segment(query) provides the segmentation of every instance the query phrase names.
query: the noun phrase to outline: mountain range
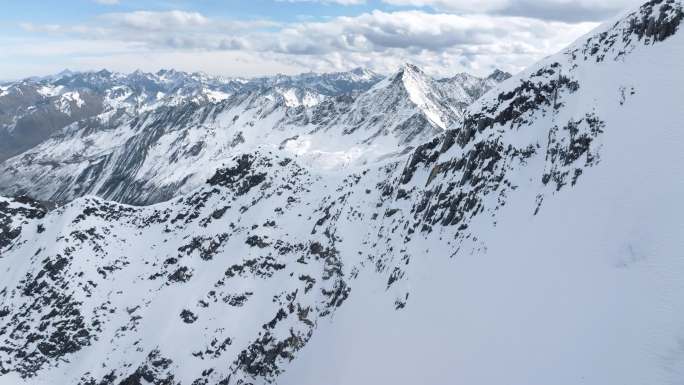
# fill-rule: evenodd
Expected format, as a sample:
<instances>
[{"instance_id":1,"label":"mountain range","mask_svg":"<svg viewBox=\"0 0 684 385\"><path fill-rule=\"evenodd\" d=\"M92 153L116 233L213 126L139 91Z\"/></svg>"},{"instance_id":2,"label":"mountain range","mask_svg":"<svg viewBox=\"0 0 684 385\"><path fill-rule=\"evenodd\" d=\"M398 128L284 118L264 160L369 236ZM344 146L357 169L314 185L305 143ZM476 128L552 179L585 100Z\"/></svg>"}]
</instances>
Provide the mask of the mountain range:
<instances>
[{"instance_id":1,"label":"mountain range","mask_svg":"<svg viewBox=\"0 0 684 385\"><path fill-rule=\"evenodd\" d=\"M2 89L42 87L51 103L67 98L71 107L88 106L88 91L50 88L81 83L74 76L104 85L97 97L102 109L51 131L20 153L6 156L0 174L0 266L0 383L105 385L184 384L546 384L678 384L684 379L684 284L684 204L683 70L684 48L684 7L680 0L652 0L600 26L565 49L511 77L498 71L484 80L465 75L435 80L411 64L386 77L359 70L343 74L219 81L175 72L123 75L91 73L18 83ZM138 91L122 90L123 78L198 78L202 91L175 92L146 85ZM20 136L19 126L6 123L7 135Z\"/></svg>"},{"instance_id":2,"label":"mountain range","mask_svg":"<svg viewBox=\"0 0 684 385\"><path fill-rule=\"evenodd\" d=\"M282 148L309 164L328 169L351 163L360 163L401 152L445 130L461 125L464 108L509 75L499 71L483 79L464 74L451 79L435 80L413 65L407 64L387 78L366 70L358 69L343 73L279 76L248 80L213 78L203 75L166 70L153 74L138 72L126 75L103 71L91 73L66 73L38 81L28 80L3 86L0 96L0 111L6 111L0 134L8 149L0 152L0 193L6 195L29 195L37 199L64 202L89 194L130 204L156 203L193 190L203 183L217 167L234 155L258 148Z\"/></svg>"}]
</instances>

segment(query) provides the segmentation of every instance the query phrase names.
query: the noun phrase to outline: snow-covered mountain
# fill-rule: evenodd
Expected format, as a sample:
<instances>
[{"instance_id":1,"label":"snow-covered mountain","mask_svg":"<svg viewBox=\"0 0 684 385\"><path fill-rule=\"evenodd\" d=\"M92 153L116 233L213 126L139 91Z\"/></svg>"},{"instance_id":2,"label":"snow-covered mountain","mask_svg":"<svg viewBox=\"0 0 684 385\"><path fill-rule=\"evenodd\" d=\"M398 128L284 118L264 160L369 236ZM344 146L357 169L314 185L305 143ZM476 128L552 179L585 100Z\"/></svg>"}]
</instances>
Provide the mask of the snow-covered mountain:
<instances>
[{"instance_id":1,"label":"snow-covered mountain","mask_svg":"<svg viewBox=\"0 0 684 385\"><path fill-rule=\"evenodd\" d=\"M198 188L164 203L135 207L87 195L55 209L29 198L2 198L0 204L0 384L362 384L373 383L412 384L678 384L684 379L684 303L684 224L684 182L683 86L684 35L680 29L684 14L681 1L651 0L501 84L467 108L460 126L446 130L406 154L332 170L315 167L284 146L263 146L233 155ZM409 94L426 86L432 91L415 104L426 119L443 119L439 92L416 71L405 68L347 104L372 96L389 101L382 89L393 85ZM285 120L314 116L305 106ZM241 103L262 100L251 93ZM363 125L349 134L370 132Z\"/></svg>"},{"instance_id":2,"label":"snow-covered mountain","mask_svg":"<svg viewBox=\"0 0 684 385\"><path fill-rule=\"evenodd\" d=\"M286 99L290 105L313 104L326 96L363 92L382 78L369 70L357 69L349 72L328 74L305 74L297 76L281 75L269 78L247 79L230 79L209 76L202 73L189 73L172 70L161 70L155 74L138 71L128 74L115 73L105 70L94 72L74 72L66 70L54 76L31 78L19 82L0 84L0 161L25 151L47 139L50 135L75 122L94 117L107 112L123 110L132 115L162 106L174 106L191 102L202 104L219 102L238 92L245 92L267 87Z\"/></svg>"},{"instance_id":3,"label":"snow-covered mountain","mask_svg":"<svg viewBox=\"0 0 684 385\"><path fill-rule=\"evenodd\" d=\"M258 87L267 88L276 87L280 89L301 90L308 90L322 96L337 96L341 94L355 94L365 91L382 79L382 76L369 70L361 68L357 68L350 71L324 74L308 73L293 76L279 75L252 79L246 84L246 88L250 89Z\"/></svg>"},{"instance_id":4,"label":"snow-covered mountain","mask_svg":"<svg viewBox=\"0 0 684 385\"><path fill-rule=\"evenodd\" d=\"M55 132L41 143L0 164L0 193L7 195L28 194L38 199L64 202L90 193L124 203L145 204L167 200L181 193L188 193L200 185L224 162L238 154L259 148L284 149L307 165L328 169L363 163L404 151L447 129L460 126L463 109L476 98L450 92L458 81L437 82L414 66L407 65L385 80L370 71L356 70L347 73L309 74L256 79L246 82L209 79L204 75L167 71L151 74L137 72L126 76L105 71L60 77L44 87L64 101L68 94L73 98L85 92L64 90L95 90L104 96L98 114L78 120ZM480 93L494 86L493 82L483 82Z\"/></svg>"},{"instance_id":5,"label":"snow-covered mountain","mask_svg":"<svg viewBox=\"0 0 684 385\"><path fill-rule=\"evenodd\" d=\"M461 73L451 78L440 79L441 87L444 91L444 97L443 102L453 106L462 107L466 107L478 99L491 89L496 87L500 83L511 77L509 73L500 70L496 70L485 78L479 78L466 73Z\"/></svg>"}]
</instances>

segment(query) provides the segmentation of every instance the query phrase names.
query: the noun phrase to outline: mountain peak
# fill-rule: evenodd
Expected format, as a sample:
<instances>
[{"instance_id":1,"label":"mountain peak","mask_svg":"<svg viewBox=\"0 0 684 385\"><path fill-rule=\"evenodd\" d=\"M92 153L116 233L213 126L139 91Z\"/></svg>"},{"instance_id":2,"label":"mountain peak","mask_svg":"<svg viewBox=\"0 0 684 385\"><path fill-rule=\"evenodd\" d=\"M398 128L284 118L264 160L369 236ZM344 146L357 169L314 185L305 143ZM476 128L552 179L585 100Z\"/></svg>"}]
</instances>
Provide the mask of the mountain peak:
<instances>
[{"instance_id":1,"label":"mountain peak","mask_svg":"<svg viewBox=\"0 0 684 385\"><path fill-rule=\"evenodd\" d=\"M163 68L158 71L157 71L156 75L161 77L162 76L169 74L174 74L178 72L174 69L167 69Z\"/></svg>"},{"instance_id":2,"label":"mountain peak","mask_svg":"<svg viewBox=\"0 0 684 385\"><path fill-rule=\"evenodd\" d=\"M99 70L96 74L102 77L107 77L107 78L113 75L114 74L110 71L106 69Z\"/></svg>"},{"instance_id":3,"label":"mountain peak","mask_svg":"<svg viewBox=\"0 0 684 385\"><path fill-rule=\"evenodd\" d=\"M145 76L145 78L148 74L141 70L141 69L137 69L131 73L130 72L130 76L137 77L141 77Z\"/></svg>"},{"instance_id":4,"label":"mountain peak","mask_svg":"<svg viewBox=\"0 0 684 385\"><path fill-rule=\"evenodd\" d=\"M403 63L398 69L395 73L387 78L391 83L403 82L404 84L409 79L421 79L427 76L418 66L410 63Z\"/></svg>"},{"instance_id":5,"label":"mountain peak","mask_svg":"<svg viewBox=\"0 0 684 385\"><path fill-rule=\"evenodd\" d=\"M67 68L54 75L57 77L71 76L71 75L75 74L75 72Z\"/></svg>"},{"instance_id":6,"label":"mountain peak","mask_svg":"<svg viewBox=\"0 0 684 385\"><path fill-rule=\"evenodd\" d=\"M381 76L373 71L366 68L360 67L356 67L347 72L356 78L356 79L361 80L371 80L380 78Z\"/></svg>"},{"instance_id":7,"label":"mountain peak","mask_svg":"<svg viewBox=\"0 0 684 385\"><path fill-rule=\"evenodd\" d=\"M506 80L513 76L510 73L503 71L497 68L491 74L486 77L489 79L491 79L497 82L501 82Z\"/></svg>"},{"instance_id":8,"label":"mountain peak","mask_svg":"<svg viewBox=\"0 0 684 385\"><path fill-rule=\"evenodd\" d=\"M424 74L424 72L417 66L411 63L407 62L400 66L398 73L415 73Z\"/></svg>"},{"instance_id":9,"label":"mountain peak","mask_svg":"<svg viewBox=\"0 0 684 385\"><path fill-rule=\"evenodd\" d=\"M371 71L366 69L362 67L358 67L351 69L349 72L356 75L364 75L371 72Z\"/></svg>"}]
</instances>

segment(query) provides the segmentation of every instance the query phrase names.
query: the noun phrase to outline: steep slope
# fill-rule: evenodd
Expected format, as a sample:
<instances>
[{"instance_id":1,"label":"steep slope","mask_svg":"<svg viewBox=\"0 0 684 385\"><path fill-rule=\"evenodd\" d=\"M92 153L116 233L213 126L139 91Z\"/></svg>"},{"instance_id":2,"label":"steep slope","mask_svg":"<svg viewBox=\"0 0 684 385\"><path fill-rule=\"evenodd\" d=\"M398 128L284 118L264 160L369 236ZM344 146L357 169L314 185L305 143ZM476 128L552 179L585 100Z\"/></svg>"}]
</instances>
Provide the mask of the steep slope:
<instances>
[{"instance_id":1,"label":"steep slope","mask_svg":"<svg viewBox=\"0 0 684 385\"><path fill-rule=\"evenodd\" d=\"M400 143L409 144L417 138L424 140L439 133L443 130L454 127L460 120L460 111L453 106L445 103L446 95L433 79L426 75L416 66L409 64L405 64L396 73L379 83L356 100L350 114L341 121L346 128L345 133L352 133L358 131L367 141L390 132L393 136L398 137Z\"/></svg>"},{"instance_id":2,"label":"steep slope","mask_svg":"<svg viewBox=\"0 0 684 385\"><path fill-rule=\"evenodd\" d=\"M129 76L138 88L104 86L124 106L136 105L141 107L109 109L100 115L74 123L34 148L0 164L0 191L6 195L26 194L39 199L64 202L86 194L91 194L125 203L144 204L159 202L193 190L209 177L220 164L236 154L261 148L274 149L282 148L309 166L328 169L360 164L397 153L459 123L464 103L452 108L441 99L454 100L429 77L413 66L407 66L390 79L377 83L377 75L363 70L321 75L307 74L291 77L279 76L251 81L216 103L195 98L186 88L197 89L185 74L165 72L154 75L135 73ZM165 97L148 100L141 95L162 94L162 86L176 91L168 92ZM180 103L174 95L185 95ZM371 90L358 93L374 84ZM71 84L74 80L69 78L63 81Z\"/></svg>"},{"instance_id":3,"label":"steep slope","mask_svg":"<svg viewBox=\"0 0 684 385\"><path fill-rule=\"evenodd\" d=\"M281 148L236 156L189 195L148 207L134 207L85 196L50 212L29 199L0 201L0 222L13 233L10 242L0 246L0 366L0 383L169 384L471 383L476 384L677 384L683 379L684 271L684 207L680 202L684 189L682 120L684 40L682 2L652 0L511 79L467 109L463 125L421 145L405 157L393 158L362 168L325 172L302 165Z\"/></svg>"},{"instance_id":4,"label":"steep slope","mask_svg":"<svg viewBox=\"0 0 684 385\"><path fill-rule=\"evenodd\" d=\"M680 69L684 54L682 2L650 1L638 10L604 26L566 50L526 71L472 107L463 130L452 132L414 152L401 177L394 180L390 210L398 210L384 226L393 229L391 239L422 230L426 239L400 245L412 262L405 267L395 251L393 262L406 281L402 283L411 296L399 315L379 305L386 294L382 283L371 277L354 282L352 295L331 324L325 324L278 383L285 384L346 383L599 384L680 384L684 376L681 339L684 318L682 274L684 227L679 220L684 211L679 198L684 190L681 147L684 142L681 125L684 76Z\"/></svg>"}]
</instances>

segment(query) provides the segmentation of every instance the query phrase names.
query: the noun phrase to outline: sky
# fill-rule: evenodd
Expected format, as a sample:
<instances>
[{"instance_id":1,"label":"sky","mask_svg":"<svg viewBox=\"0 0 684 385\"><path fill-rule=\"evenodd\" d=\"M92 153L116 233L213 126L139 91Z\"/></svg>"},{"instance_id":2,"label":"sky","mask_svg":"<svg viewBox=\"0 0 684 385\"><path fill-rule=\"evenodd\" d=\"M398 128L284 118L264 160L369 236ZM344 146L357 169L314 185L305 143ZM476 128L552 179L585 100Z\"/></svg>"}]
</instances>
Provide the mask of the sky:
<instances>
[{"instance_id":1,"label":"sky","mask_svg":"<svg viewBox=\"0 0 684 385\"><path fill-rule=\"evenodd\" d=\"M0 79L7 80L52 74L68 69L80 71L106 69L124 72L137 70L154 71L165 68L227 76L248 77L280 73L329 72L363 67L389 74L405 62L416 64L429 73L446 76L464 71L482 76L498 68L514 73L548 55L553 54L606 20L637 4L640 0L193 0L0 0Z\"/></svg>"}]
</instances>

